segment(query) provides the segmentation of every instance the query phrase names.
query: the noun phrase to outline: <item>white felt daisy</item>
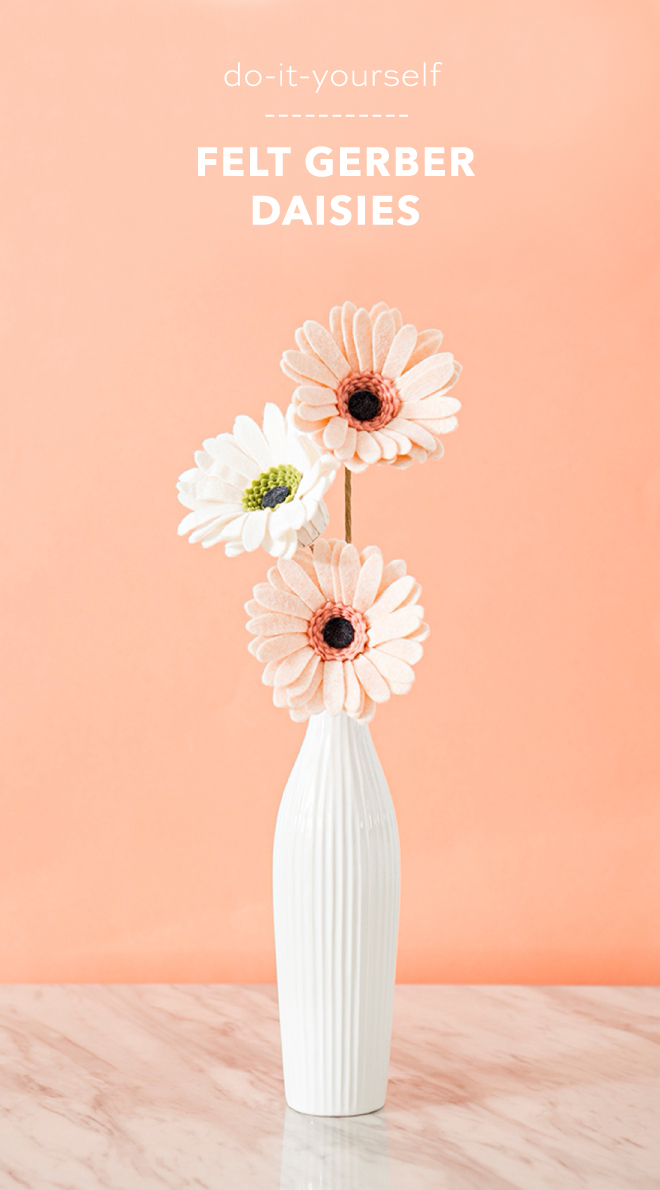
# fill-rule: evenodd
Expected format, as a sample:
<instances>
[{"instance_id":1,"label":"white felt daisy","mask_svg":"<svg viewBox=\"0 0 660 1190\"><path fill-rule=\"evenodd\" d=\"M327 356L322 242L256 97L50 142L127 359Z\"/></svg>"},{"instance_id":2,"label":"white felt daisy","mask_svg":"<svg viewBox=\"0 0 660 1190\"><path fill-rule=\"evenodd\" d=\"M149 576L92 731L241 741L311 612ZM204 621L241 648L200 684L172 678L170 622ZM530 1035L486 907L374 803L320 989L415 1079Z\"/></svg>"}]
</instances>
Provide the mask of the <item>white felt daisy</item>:
<instances>
[{"instance_id":1,"label":"white felt daisy","mask_svg":"<svg viewBox=\"0 0 660 1190\"><path fill-rule=\"evenodd\" d=\"M310 435L320 450L326 450L353 472L364 470L369 464L383 462L400 468L443 455L442 436L456 428L460 402L447 394L459 378L461 368L451 353L439 351L442 333L432 329L419 333L412 324L403 325L400 312L380 302L369 311L347 302L330 310L330 332L315 321L307 321L295 334L297 349L284 352L280 367L298 386L293 394L294 422L298 429Z\"/></svg>"},{"instance_id":2,"label":"white felt daisy","mask_svg":"<svg viewBox=\"0 0 660 1190\"><path fill-rule=\"evenodd\" d=\"M247 628L255 637L247 647L265 666L261 680L272 687L275 705L288 707L293 720L303 720L326 709L333 716L342 711L364 724L372 718L377 703L387 701L392 693L407 694L414 679L413 665L420 659L428 628L422 621L423 609L418 603L421 588L406 572L405 562L398 560L385 565L379 548L371 545L359 554L354 545L319 537L311 550L300 550L292 560L281 560L268 572L268 582L256 585L246 609L250 617Z\"/></svg>"},{"instance_id":3,"label":"white felt daisy","mask_svg":"<svg viewBox=\"0 0 660 1190\"><path fill-rule=\"evenodd\" d=\"M199 541L206 547L224 541L226 555L232 556L261 547L273 556L291 559L299 545L309 545L326 527L328 516L323 497L333 480L339 463L328 453L320 453L310 439L296 431L290 416L285 417L278 407L271 403L265 405L262 428L244 414L236 418L232 433L225 433L204 441L202 450L195 453L196 467L181 474L178 482L179 500L190 512L179 525L179 535L189 533L192 544Z\"/></svg>"}]
</instances>

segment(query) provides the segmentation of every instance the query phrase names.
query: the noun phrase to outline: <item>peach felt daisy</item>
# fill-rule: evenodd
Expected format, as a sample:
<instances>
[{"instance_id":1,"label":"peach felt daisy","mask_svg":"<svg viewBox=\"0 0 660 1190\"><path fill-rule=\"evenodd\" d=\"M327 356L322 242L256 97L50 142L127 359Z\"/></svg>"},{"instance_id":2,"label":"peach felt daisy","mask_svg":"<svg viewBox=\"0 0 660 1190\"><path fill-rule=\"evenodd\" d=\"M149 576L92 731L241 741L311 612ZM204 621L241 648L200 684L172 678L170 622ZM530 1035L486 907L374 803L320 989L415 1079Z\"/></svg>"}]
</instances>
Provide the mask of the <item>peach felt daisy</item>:
<instances>
[{"instance_id":1,"label":"peach felt daisy","mask_svg":"<svg viewBox=\"0 0 660 1190\"><path fill-rule=\"evenodd\" d=\"M460 402L447 394L459 378L461 369L451 353L439 351L443 333L433 329L419 333L412 324L403 325L399 311L380 302L369 311L347 302L330 310L330 331L314 321L306 321L295 335L298 350L285 351L281 363L282 370L299 385L293 395L294 425L311 437L320 451L328 451L351 471L362 471L371 463L384 462L400 468L443 455L442 436L456 428Z\"/></svg>"},{"instance_id":2,"label":"peach felt daisy","mask_svg":"<svg viewBox=\"0 0 660 1190\"><path fill-rule=\"evenodd\" d=\"M374 716L376 704L388 700L391 693L407 694L414 679L413 665L420 659L428 628L422 621L423 609L418 603L421 588L406 572L405 562L398 560L385 565L379 547L370 546L359 554L355 546L342 541L319 538L311 550L299 550L293 559L282 559L268 572L268 582L256 585L246 609L250 617L247 628L255 637L247 647L265 666L261 680L273 688L274 705L288 707L292 718L301 721L324 710L335 716L341 712L365 724Z\"/></svg>"}]
</instances>

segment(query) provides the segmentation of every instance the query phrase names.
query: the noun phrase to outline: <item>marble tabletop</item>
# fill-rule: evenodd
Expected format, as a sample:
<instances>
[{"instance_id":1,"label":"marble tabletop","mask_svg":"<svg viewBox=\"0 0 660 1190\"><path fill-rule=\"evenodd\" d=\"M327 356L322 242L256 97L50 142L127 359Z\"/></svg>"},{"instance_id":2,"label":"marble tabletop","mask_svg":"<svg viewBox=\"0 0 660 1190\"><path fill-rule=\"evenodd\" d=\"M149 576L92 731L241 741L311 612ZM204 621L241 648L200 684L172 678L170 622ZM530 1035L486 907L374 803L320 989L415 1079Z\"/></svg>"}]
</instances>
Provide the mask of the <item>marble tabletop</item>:
<instances>
[{"instance_id":1,"label":"marble tabletop","mask_svg":"<svg viewBox=\"0 0 660 1190\"><path fill-rule=\"evenodd\" d=\"M286 1108L283 1097L275 988L267 986L16 986L0 988L0 1190L185 1190L503 1190L660 1188L660 990L647 988L570 988L401 986L397 988L389 1094L383 1111L352 1119L306 1117Z\"/></svg>"}]
</instances>

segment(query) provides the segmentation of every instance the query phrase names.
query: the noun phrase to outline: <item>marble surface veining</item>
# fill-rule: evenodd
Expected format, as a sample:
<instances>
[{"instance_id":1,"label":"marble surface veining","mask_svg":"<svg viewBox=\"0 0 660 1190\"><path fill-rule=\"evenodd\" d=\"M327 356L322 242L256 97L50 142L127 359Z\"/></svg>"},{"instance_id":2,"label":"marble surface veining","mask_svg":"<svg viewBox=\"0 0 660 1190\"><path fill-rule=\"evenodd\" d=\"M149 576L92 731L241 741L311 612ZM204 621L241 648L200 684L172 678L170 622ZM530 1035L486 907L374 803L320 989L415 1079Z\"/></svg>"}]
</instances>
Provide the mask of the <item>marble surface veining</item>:
<instances>
[{"instance_id":1,"label":"marble surface veining","mask_svg":"<svg viewBox=\"0 0 660 1190\"><path fill-rule=\"evenodd\" d=\"M308 1118L286 1108L283 1097L275 989L269 986L150 986L0 987L0 1190L416 1190L578 1190L660 1190L660 989L640 988L397 987L390 1084L385 1110L353 1119Z\"/></svg>"}]
</instances>

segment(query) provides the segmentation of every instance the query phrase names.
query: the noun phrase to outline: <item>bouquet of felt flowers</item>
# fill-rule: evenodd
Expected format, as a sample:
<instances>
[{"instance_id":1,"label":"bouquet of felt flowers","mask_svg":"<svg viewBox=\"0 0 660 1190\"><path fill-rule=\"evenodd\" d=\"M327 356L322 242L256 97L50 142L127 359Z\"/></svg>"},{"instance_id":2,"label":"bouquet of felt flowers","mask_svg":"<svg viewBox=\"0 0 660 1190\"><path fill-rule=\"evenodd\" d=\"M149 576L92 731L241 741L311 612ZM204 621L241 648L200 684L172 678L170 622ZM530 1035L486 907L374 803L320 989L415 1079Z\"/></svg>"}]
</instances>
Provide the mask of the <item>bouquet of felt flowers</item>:
<instances>
[{"instance_id":1,"label":"bouquet of felt flowers","mask_svg":"<svg viewBox=\"0 0 660 1190\"><path fill-rule=\"evenodd\" d=\"M403 324L399 311L380 302L369 311L347 302L330 310L330 330L310 320L295 332L296 350L285 350L280 367L297 385L287 412L268 402L261 426L245 415L237 416L232 431L204 441L193 468L183 473L178 481L179 499L189 511L178 531L207 547L223 541L228 557L262 548L277 560L246 606L251 653L264 664L262 681L273 688L274 705L288 708L292 719L302 721L326 709L332 716L343 712L363 724L371 721L377 704L410 689L428 630L419 601L421 590L401 559L385 563L377 545L358 551L351 541L351 474L378 463L400 468L443 455L442 436L456 428L460 402L449 394L462 369L450 353L440 351L442 332ZM345 475L345 539L322 538L329 519L323 498L343 463Z\"/></svg>"}]
</instances>

